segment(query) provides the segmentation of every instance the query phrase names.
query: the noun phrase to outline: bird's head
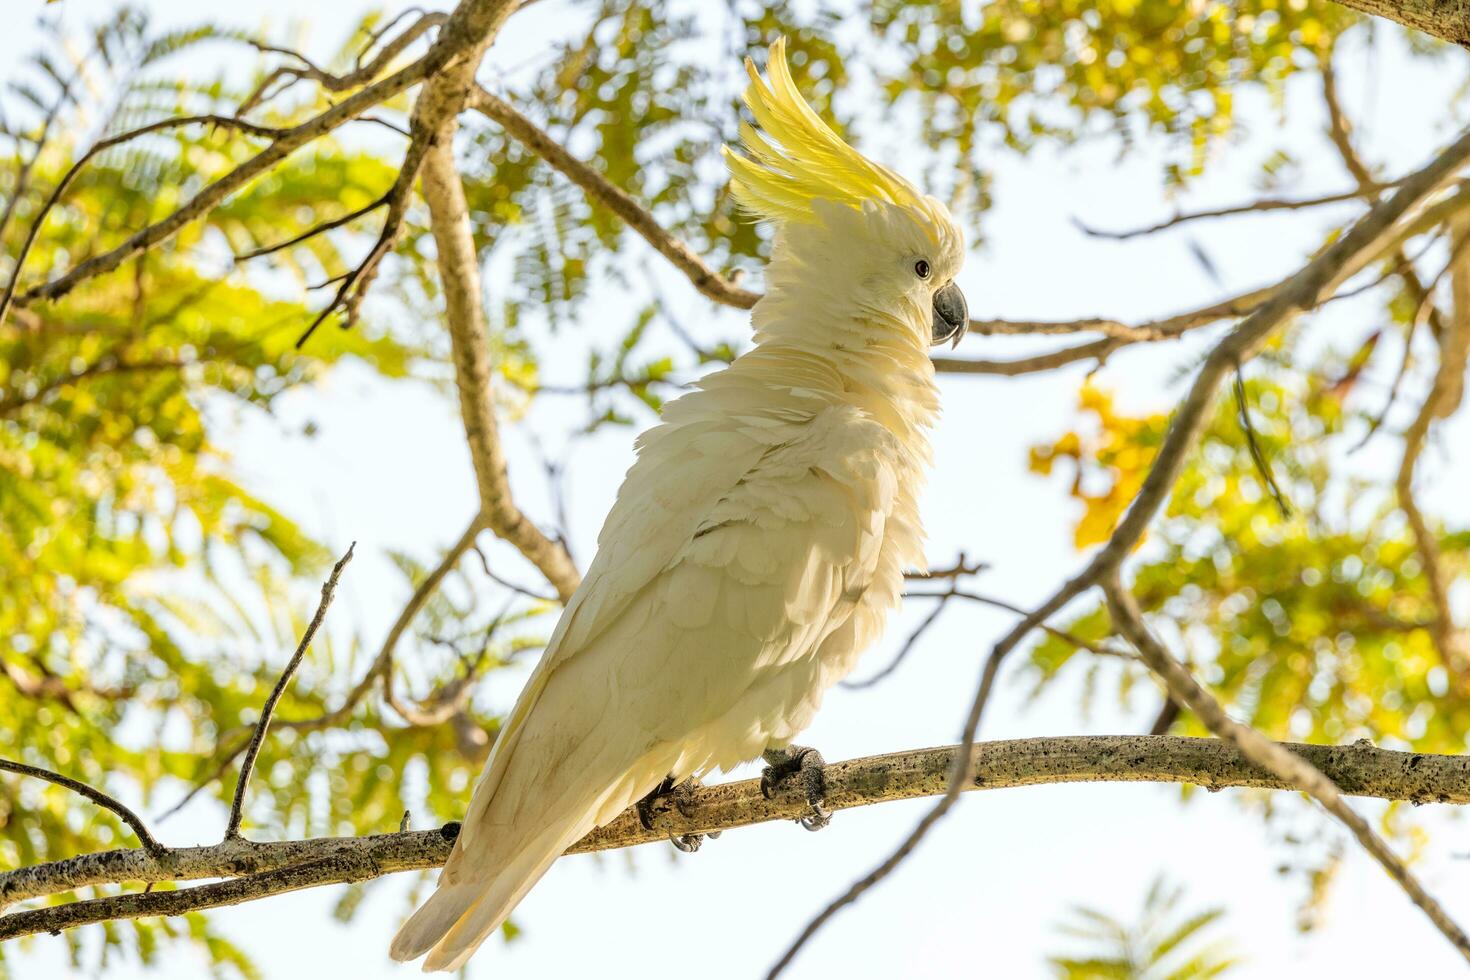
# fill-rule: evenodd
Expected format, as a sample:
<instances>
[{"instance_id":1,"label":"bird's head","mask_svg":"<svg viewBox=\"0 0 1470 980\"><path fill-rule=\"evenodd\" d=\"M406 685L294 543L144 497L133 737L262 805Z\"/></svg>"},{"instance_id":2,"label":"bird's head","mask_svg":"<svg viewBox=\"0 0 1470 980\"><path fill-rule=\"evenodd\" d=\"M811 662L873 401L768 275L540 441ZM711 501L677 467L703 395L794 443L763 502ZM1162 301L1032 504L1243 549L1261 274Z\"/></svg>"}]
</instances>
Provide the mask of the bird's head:
<instances>
[{"instance_id":1,"label":"bird's head","mask_svg":"<svg viewBox=\"0 0 1470 980\"><path fill-rule=\"evenodd\" d=\"M778 225L777 245L768 272L772 294L781 291L811 303L828 303L879 329L900 330L927 344L957 343L969 323L965 297L954 282L964 260L963 233L941 201L922 193L897 173L864 157L833 131L800 96L787 64L784 38L771 45L765 80L747 59L750 82L743 97L759 127L741 124L744 154L725 148L734 195L744 209Z\"/></svg>"}]
</instances>

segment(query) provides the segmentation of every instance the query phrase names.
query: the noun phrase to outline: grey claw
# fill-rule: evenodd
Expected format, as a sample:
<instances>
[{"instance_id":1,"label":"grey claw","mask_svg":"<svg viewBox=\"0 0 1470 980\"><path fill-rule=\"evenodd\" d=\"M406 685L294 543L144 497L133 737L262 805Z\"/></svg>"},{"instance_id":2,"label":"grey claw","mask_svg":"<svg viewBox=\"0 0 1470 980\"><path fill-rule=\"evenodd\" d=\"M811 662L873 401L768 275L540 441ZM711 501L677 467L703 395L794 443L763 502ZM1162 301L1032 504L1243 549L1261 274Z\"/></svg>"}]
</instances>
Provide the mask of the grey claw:
<instances>
[{"instance_id":1,"label":"grey claw","mask_svg":"<svg viewBox=\"0 0 1470 980\"><path fill-rule=\"evenodd\" d=\"M691 816L691 798L693 790L700 786L699 781L692 777L676 784L672 776L665 779L648 794L634 805L640 823L645 830L652 831L658 829L657 822L671 807L687 819ZM718 838L719 833L703 834L681 834L669 833L668 838L675 848L684 853L693 853L699 850L706 836Z\"/></svg>"},{"instance_id":2,"label":"grey claw","mask_svg":"<svg viewBox=\"0 0 1470 980\"><path fill-rule=\"evenodd\" d=\"M807 802L811 809L809 814L796 820L807 831L817 831L830 824L831 814L824 806L826 800L824 775L825 761L819 752L811 748L792 745L782 749L769 749L762 755L768 766L762 773L760 787L764 798L771 799L774 788L788 776L800 775Z\"/></svg>"},{"instance_id":3,"label":"grey claw","mask_svg":"<svg viewBox=\"0 0 1470 980\"><path fill-rule=\"evenodd\" d=\"M827 810L819 803L810 803L812 813L797 820L804 829L812 833L823 829L831 823L831 812Z\"/></svg>"}]
</instances>

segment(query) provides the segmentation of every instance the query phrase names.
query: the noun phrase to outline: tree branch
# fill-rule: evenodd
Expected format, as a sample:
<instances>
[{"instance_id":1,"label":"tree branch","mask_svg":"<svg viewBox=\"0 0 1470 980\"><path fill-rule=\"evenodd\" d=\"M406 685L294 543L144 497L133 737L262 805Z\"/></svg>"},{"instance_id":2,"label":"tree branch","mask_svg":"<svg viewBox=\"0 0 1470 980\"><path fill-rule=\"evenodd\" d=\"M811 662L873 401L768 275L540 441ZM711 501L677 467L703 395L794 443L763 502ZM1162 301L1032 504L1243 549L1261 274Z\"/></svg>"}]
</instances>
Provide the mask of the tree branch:
<instances>
[{"instance_id":1,"label":"tree branch","mask_svg":"<svg viewBox=\"0 0 1470 980\"><path fill-rule=\"evenodd\" d=\"M111 796L93 787L72 778L44 769L0 758L0 770L41 779L63 787L85 797L100 806L112 812L131 828L145 851L153 855L161 854L164 849L152 835L143 821L135 812Z\"/></svg>"},{"instance_id":2,"label":"tree branch","mask_svg":"<svg viewBox=\"0 0 1470 980\"><path fill-rule=\"evenodd\" d=\"M1470 252L1463 247L1470 238L1470 221L1458 217L1452 224L1455 234L1451 247L1450 271L1452 307L1439 332L1439 364L1432 384L1416 416L1404 434L1404 448L1395 483L1397 499L1411 529L1435 613L1429 632L1444 664L1463 684L1470 669L1470 635L1456 626L1451 597L1452 576L1444 563L1436 533L1418 505L1414 492L1415 470L1433 425L1455 413L1463 402L1464 378L1470 358Z\"/></svg>"},{"instance_id":3,"label":"tree branch","mask_svg":"<svg viewBox=\"0 0 1470 980\"><path fill-rule=\"evenodd\" d=\"M753 307L761 295L743 289L711 268L693 249L663 228L650 212L623 190L571 154L548 134L504 100L477 86L471 94L468 105L497 123L510 135L582 189L589 198L610 210L688 277L697 290L716 302L743 309Z\"/></svg>"},{"instance_id":4,"label":"tree branch","mask_svg":"<svg viewBox=\"0 0 1470 980\"><path fill-rule=\"evenodd\" d=\"M493 408L492 373L482 301L479 261L472 237L464 190L453 160L452 127L439 135L425 158L422 189L428 205L446 303L446 317L451 343L462 417L479 490L482 514L489 529L513 545L542 572L564 602L569 600L581 578L564 548L549 538L519 510L513 499Z\"/></svg>"},{"instance_id":5,"label":"tree branch","mask_svg":"<svg viewBox=\"0 0 1470 980\"><path fill-rule=\"evenodd\" d=\"M374 78L411 44L431 29L444 23L446 18L443 13L434 12L422 14L400 34L387 43L372 60L364 63L360 54L355 70L341 75L335 75L318 68L297 52L273 48L269 50L295 58L302 62L302 67L284 66L276 69L267 75L237 109L237 115L243 115L266 100L266 92L275 82L283 78L290 79L284 86L269 95L273 98L280 95L298 81L305 79L314 80L329 92L341 92L365 83ZM363 55L383 36L401 21L410 11L405 11L386 25L370 38Z\"/></svg>"},{"instance_id":6,"label":"tree branch","mask_svg":"<svg viewBox=\"0 0 1470 980\"><path fill-rule=\"evenodd\" d=\"M163 119L98 141L70 166L30 222L26 235L15 257L13 270L0 301L0 327L4 324L15 295L25 263L46 220L77 176L92 159L109 149L149 134L192 125L206 125L236 130L253 136L280 139L284 131L255 124L236 118L215 114L207 114Z\"/></svg>"},{"instance_id":7,"label":"tree branch","mask_svg":"<svg viewBox=\"0 0 1470 980\"><path fill-rule=\"evenodd\" d=\"M1095 228L1074 219L1074 224L1087 236L1115 240L1128 240L1149 235L1186 223L1206 219L1285 210L1298 210L1361 199L1364 195L1362 187L1355 190L1309 198L1263 198L1240 205L1189 212L1178 212L1170 218L1149 226L1120 231L1108 231Z\"/></svg>"},{"instance_id":8,"label":"tree branch","mask_svg":"<svg viewBox=\"0 0 1470 980\"><path fill-rule=\"evenodd\" d=\"M1461 47L1470 48L1470 5L1462 0L1337 0L1341 5L1360 12L1394 21L1406 27L1425 33Z\"/></svg>"},{"instance_id":9,"label":"tree branch","mask_svg":"<svg viewBox=\"0 0 1470 980\"><path fill-rule=\"evenodd\" d=\"M131 257L169 239L194 220L210 212L225 199L301 147L425 79L447 73L445 69L474 50L483 51L482 45L517 5L516 0L463 0L450 16L426 54L396 72L357 91L306 122L280 132L266 149L204 188L167 217L138 231L113 249L83 261L55 279L31 289L18 299L23 303L56 300L84 281L111 272ZM479 58L471 57L471 72Z\"/></svg>"},{"instance_id":10,"label":"tree branch","mask_svg":"<svg viewBox=\"0 0 1470 980\"><path fill-rule=\"evenodd\" d=\"M239 838L245 799L255 762L267 732L274 710L296 670L302 661L331 604L342 572L354 555L355 541L334 567L321 589L321 599L314 615L304 631L297 647L263 706L251 738L246 746L224 836L226 840Z\"/></svg>"},{"instance_id":11,"label":"tree branch","mask_svg":"<svg viewBox=\"0 0 1470 980\"><path fill-rule=\"evenodd\" d=\"M1116 569L1111 569L1101 583L1115 627L1136 648L1153 673L1165 684L1172 697L1183 703L1217 736L1235 746L1245 758L1313 798L1347 827L1356 839L1398 884L1466 960L1470 962L1470 937L1455 923L1380 836L1344 800L1340 788L1316 766L1261 733L1229 717L1219 702L1196 681L1188 669L1167 651L1148 628L1132 594L1124 588Z\"/></svg>"},{"instance_id":12,"label":"tree branch","mask_svg":"<svg viewBox=\"0 0 1470 980\"><path fill-rule=\"evenodd\" d=\"M453 845L457 824L442 828L359 837L262 842L233 839L207 847L173 848L157 856L140 849L113 850L0 873L0 906L100 884L157 883L218 878L230 880L183 890L128 894L10 913L0 918L0 941L120 918L166 915L249 901L308 887L374 879L393 872L440 867ZM985 742L963 784L963 791L1081 782L1187 783L1213 789L1232 788L1294 789L1292 784L1249 761L1236 747L1220 740L1163 736L1072 736ZM1327 775L1344 794L1420 803L1470 804L1470 757L1388 751L1361 742L1350 746L1284 745ZM763 797L758 778L696 788L683 812L671 805L658 807L652 831L643 828L633 807L574 846L567 853L584 853L665 841L670 834L706 833L779 820L795 820L809 811L803 792L795 785L778 787L770 800ZM945 746L856 759L828 765L824 771L828 807L838 810L942 794L956 760L965 757L961 746Z\"/></svg>"},{"instance_id":13,"label":"tree branch","mask_svg":"<svg viewBox=\"0 0 1470 980\"><path fill-rule=\"evenodd\" d=\"M1470 131L1466 131L1421 171L1403 179L1394 195L1376 205L1293 276L1219 342L1202 364L1187 395L1178 405L1159 452L1132 503L1107 543L1093 555L1091 561L992 647L964 724L962 746L973 747L982 715L1005 657L1042 623L1117 568L1138 541L1168 497L1207 420L1209 410L1224 379L1259 350L1271 334L1295 314L1318 305L1356 271L1402 236L1400 222L1454 176L1470 159ZM975 760L960 753L948 789L890 856L859 880L811 920L769 974L772 978L779 974L826 921L892 872L952 807Z\"/></svg>"}]
</instances>

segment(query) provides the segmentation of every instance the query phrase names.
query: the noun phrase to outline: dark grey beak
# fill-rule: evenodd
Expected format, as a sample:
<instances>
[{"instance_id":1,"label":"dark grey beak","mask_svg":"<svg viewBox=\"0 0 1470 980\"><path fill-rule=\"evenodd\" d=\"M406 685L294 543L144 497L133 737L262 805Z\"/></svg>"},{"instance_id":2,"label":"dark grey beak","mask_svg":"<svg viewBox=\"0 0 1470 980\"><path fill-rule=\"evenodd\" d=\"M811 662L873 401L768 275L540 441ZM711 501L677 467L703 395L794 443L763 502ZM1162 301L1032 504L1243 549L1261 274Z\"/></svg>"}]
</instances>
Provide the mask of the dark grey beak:
<instances>
[{"instance_id":1,"label":"dark grey beak","mask_svg":"<svg viewBox=\"0 0 1470 980\"><path fill-rule=\"evenodd\" d=\"M968 311L966 299L961 291L953 281L938 289L933 298L932 345L936 346L951 340L956 346L965 333L968 326Z\"/></svg>"}]
</instances>

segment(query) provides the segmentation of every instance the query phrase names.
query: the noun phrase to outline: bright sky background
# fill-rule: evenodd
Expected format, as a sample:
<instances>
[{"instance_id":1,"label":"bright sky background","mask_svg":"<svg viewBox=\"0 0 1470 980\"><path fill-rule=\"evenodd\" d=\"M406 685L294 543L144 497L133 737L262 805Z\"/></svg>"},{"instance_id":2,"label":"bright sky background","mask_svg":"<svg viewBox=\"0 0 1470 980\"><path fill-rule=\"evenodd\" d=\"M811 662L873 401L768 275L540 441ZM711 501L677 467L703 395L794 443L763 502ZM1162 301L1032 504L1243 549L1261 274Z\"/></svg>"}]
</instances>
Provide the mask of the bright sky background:
<instances>
[{"instance_id":1,"label":"bright sky background","mask_svg":"<svg viewBox=\"0 0 1470 980\"><path fill-rule=\"evenodd\" d=\"M1156 874L1187 884L1190 906L1226 905L1226 929L1251 961L1238 977L1449 975L1459 959L1368 858L1351 855L1335 888L1325 928L1304 938L1293 927L1304 880L1278 876L1277 865L1295 856L1236 793L1198 794L1185 806L1174 787L1090 784L971 794L892 880L838 917L804 953L788 976L1046 977L1045 955L1060 948L1053 929L1072 903L1092 904L1130 920ZM760 976L810 916L888 852L930 803L921 801L843 812L818 836L784 824L733 831L689 857L664 846L560 861L515 914L525 933L509 947L492 941L471 964L469 977L647 976L670 970L715 978ZM1173 211L1161 190L1159 147L1148 140L1125 158L1113 144L991 160L997 206L985 217L987 247L974 253L960 280L976 317L1159 316L1271 280L1298 264L1338 212L1231 220L1125 244L1090 241L1071 225L1073 216L1110 228L1149 223ZM351 368L284 401L279 422L250 417L233 424L227 439L249 484L339 551L353 538L360 548L332 620L380 637L405 596L383 553L396 547L430 561L459 534L474 506L473 484L454 406L422 385L383 385ZM1061 433L1072 419L1081 369L1015 380L946 377L936 467L926 505L933 561L946 564L959 548L992 564L983 590L1025 605L1041 599L1080 563L1069 542L1075 512L1062 484L1026 472L1027 447ZM948 615L898 673L873 691L834 691L806 739L833 759L954 742L987 645L1012 622L1006 615L965 607ZM376 886L350 925L329 918L337 888L280 897L215 914L272 978L348 976L369 980L410 974L386 959L387 940L405 912L411 875ZM1420 165L1449 134L1435 124L1463 68L1409 62L1391 30L1372 58L1359 46L1342 56L1339 73L1368 154L1398 172ZM1073 687L1028 705L1013 673L994 701L982 737L1142 732L1158 705L1150 691L1127 714L1104 694L1086 717ZM584 565L620 475L631 460L632 431L611 431L579 447L571 469L573 541ZM1165 407L1180 395L1180 372L1199 351L1198 342L1121 353L1101 376L1126 408ZM1256 165L1283 135L1263 96L1240 99L1252 138L1232 147L1185 203L1203 208L1250 198ZM331 52L364 5L240 0L207 12L239 26L279 28L302 16L304 50ZM1437 807L1412 815L1439 832L1418 873L1455 914L1470 920L1470 865L1454 856L1463 825ZM1314 78L1291 86L1299 129L1284 136L1308 165L1295 193L1331 192L1347 187L1321 134ZM550 33L582 21L550 1L515 19L481 76L521 64ZM686 324L708 339L735 333L742 322L671 277L667 289ZM1470 518L1464 465L1452 472L1436 454L1424 468L1430 502L1463 526ZM541 518L551 514L523 429L506 432L522 506ZM167 844L216 841L224 820L220 809L198 804L160 830ZM11 0L0 63L10 65L38 43L32 24L41 0ZM14 971L20 977L66 974L62 941L41 936ZM1325 314L1348 345L1368 332L1372 306L1344 303ZM858 676L884 663L927 606L906 610ZM202 5L181 0L145 3L160 24L194 23ZM972 336L961 353L992 356L1045 347ZM65 0L61 15L82 26L114 6L105 0ZM1191 235L1206 244L1224 282L1212 283L1186 248ZM614 306L587 304L584 317L604 316L605 332L622 328L630 317ZM581 353L548 367L553 380L576 381ZM532 421L564 425L580 408L549 406ZM169 978L206 977L202 961L169 965ZM1439 443L1463 445L1470 432L1462 419ZM507 705L521 678L496 675ZM311 442L294 435L309 418L321 429ZM1297 829L1322 828L1326 817L1296 817ZM133 967L112 967L108 977L140 976Z\"/></svg>"}]
</instances>

